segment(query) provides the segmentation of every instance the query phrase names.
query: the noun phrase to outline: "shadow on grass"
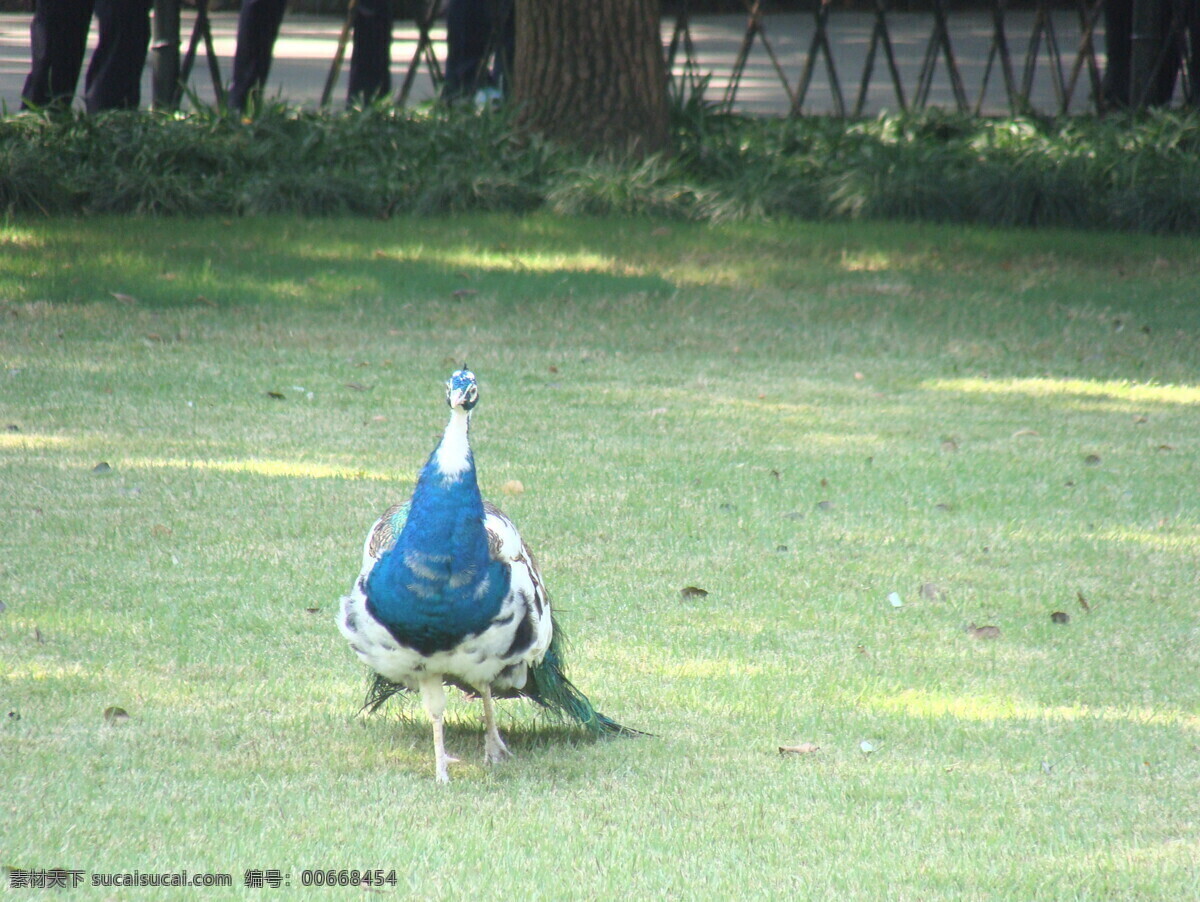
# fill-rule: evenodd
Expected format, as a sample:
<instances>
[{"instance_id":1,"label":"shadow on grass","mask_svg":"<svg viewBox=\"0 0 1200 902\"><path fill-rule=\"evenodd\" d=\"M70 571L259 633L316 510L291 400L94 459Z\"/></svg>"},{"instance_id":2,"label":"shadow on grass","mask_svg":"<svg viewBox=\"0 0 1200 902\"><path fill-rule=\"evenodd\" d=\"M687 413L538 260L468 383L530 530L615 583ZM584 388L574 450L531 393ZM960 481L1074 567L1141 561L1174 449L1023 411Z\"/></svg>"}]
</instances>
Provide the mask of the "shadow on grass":
<instances>
[{"instance_id":1,"label":"shadow on grass","mask_svg":"<svg viewBox=\"0 0 1200 902\"><path fill-rule=\"evenodd\" d=\"M327 309L440 298L466 300L478 295L530 300L561 297L583 300L640 293L666 295L684 286L713 285L791 289L823 286L830 278L849 275L963 273L996 268L1014 277L1079 268L1097 278L1135 279L1138 273L1195 258L1188 239L1127 235L1080 237L1066 230L1019 231L888 224L701 225L641 219L616 220L484 214L451 218L397 219L385 222L280 218L178 220L122 218L25 222L0 228L0 297L61 303L111 302L116 293L147 307L280 305Z\"/></svg>"},{"instance_id":2,"label":"shadow on grass","mask_svg":"<svg viewBox=\"0 0 1200 902\"><path fill-rule=\"evenodd\" d=\"M498 727L506 745L514 752L538 750L560 746L583 746L621 739L644 738L650 734L630 734L599 736L538 709L534 703L526 701L497 701ZM358 716L377 729L394 729L402 732L405 739L420 746L427 741L432 743L432 728L416 693L405 693L395 697L373 715L361 710ZM445 734L448 742L461 750L481 742L484 732L482 710L477 701L452 690L445 720Z\"/></svg>"}]
</instances>

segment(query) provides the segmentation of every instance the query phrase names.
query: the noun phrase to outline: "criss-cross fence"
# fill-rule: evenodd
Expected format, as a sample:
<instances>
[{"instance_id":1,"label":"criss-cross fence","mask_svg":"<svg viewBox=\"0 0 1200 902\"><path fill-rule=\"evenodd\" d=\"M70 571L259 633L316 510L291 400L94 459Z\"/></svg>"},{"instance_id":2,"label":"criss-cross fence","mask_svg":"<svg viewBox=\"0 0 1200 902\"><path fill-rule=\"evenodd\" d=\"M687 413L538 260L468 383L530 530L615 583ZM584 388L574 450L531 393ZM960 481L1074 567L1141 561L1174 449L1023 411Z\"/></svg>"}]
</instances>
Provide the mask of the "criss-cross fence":
<instances>
[{"instance_id":1,"label":"criss-cross fence","mask_svg":"<svg viewBox=\"0 0 1200 902\"><path fill-rule=\"evenodd\" d=\"M820 114L857 118L884 110L915 111L936 107L983 115L1105 112L1114 102L1136 106L1168 101L1200 105L1200 0L704 0L702 13L688 0L668 4L663 23L663 45L673 92L680 98L700 97L726 110L791 116ZM395 101L403 105L415 99L418 82L437 93L443 80L439 18L443 0L399 0L410 38L399 45L393 64L399 75ZM220 96L220 80L208 31L207 0L197 0L197 15L183 63L178 58L178 17L162 19L176 34L155 35L156 54L175 45L175 60L155 58L155 104L174 106L201 47L206 48L214 90ZM1105 34L1106 21L1114 21L1107 6L1158 10L1155 22L1129 22L1123 35ZM322 106L330 102L351 33L348 17L325 83ZM160 13L172 6L171 0L157 0L156 27ZM513 0L490 0L499 10L511 9Z\"/></svg>"},{"instance_id":2,"label":"criss-cross fence","mask_svg":"<svg viewBox=\"0 0 1200 902\"><path fill-rule=\"evenodd\" d=\"M677 10L666 52L675 90L686 95L710 91L719 78L719 97L707 97L731 110L745 87L747 65L756 51L766 56L774 83L769 87L785 98L787 115L826 111L840 117L857 117L881 105L904 112L936 105L977 114L988 112L1063 114L1089 108L1102 113L1113 101L1140 106L1163 101L1163 86L1180 77L1182 102L1197 102L1196 41L1200 39L1198 0L1161 0L1153 46L1139 49L1137 32L1124 56L1149 53L1142 63L1142 83L1104 85L1105 4L1115 0L1040 0L1013 10L1006 0L991 0L956 12L950 0L926 0L923 12L893 11L886 0L873 0L867 11L834 0L794 3L741 0L746 14L746 27L726 78L696 49L691 0L684 0ZM778 47L783 42L802 42L800 71L790 72ZM919 63L911 52L915 47L896 48L898 30L907 43L918 37ZM1125 62L1120 79L1136 78ZM812 88L822 81L819 101ZM955 50L967 46L967 57Z\"/></svg>"}]
</instances>

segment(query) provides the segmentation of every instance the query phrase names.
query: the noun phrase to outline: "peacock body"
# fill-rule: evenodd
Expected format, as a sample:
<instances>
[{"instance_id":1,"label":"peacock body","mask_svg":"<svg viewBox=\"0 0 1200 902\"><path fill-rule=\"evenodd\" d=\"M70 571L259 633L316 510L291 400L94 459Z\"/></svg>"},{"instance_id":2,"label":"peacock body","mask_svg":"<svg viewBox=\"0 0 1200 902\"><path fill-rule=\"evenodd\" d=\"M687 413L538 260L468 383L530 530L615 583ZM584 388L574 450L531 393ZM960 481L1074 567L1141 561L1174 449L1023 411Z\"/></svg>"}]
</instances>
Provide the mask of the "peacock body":
<instances>
[{"instance_id":1,"label":"peacock body","mask_svg":"<svg viewBox=\"0 0 1200 902\"><path fill-rule=\"evenodd\" d=\"M598 735L630 731L597 712L563 674L562 644L537 563L510 518L481 497L469 440L470 416L480 397L475 376L463 366L446 384L450 418L441 440L420 472L411 500L391 508L373 525L364 544L361 573L341 605L337 625L355 652L376 674L367 706L375 708L397 690L417 690L433 725L437 781L449 781L448 764L457 761L444 751L445 683L478 693L484 705L484 763L496 764L510 755L496 727L493 698L526 696L550 711L572 719Z\"/></svg>"}]
</instances>

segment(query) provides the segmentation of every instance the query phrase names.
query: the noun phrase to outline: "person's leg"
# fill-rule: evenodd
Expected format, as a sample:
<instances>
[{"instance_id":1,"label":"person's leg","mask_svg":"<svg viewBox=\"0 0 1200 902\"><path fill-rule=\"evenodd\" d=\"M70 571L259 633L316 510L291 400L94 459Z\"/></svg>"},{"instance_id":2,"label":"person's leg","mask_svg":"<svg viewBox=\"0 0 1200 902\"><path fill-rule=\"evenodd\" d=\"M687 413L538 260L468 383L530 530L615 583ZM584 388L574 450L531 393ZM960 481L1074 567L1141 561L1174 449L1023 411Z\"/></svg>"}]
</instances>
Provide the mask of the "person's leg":
<instances>
[{"instance_id":1,"label":"person's leg","mask_svg":"<svg viewBox=\"0 0 1200 902\"><path fill-rule=\"evenodd\" d=\"M151 0L96 0L95 7L99 31L99 41L91 60L85 80L85 98L88 113L109 109L135 109L139 106L141 84L150 38L150 16Z\"/></svg>"},{"instance_id":2,"label":"person's leg","mask_svg":"<svg viewBox=\"0 0 1200 902\"><path fill-rule=\"evenodd\" d=\"M229 106L236 110L244 109L251 92L260 92L264 87L269 74L275 41L284 15L286 0L244 0L239 16L236 48L228 99Z\"/></svg>"},{"instance_id":3,"label":"person's leg","mask_svg":"<svg viewBox=\"0 0 1200 902\"><path fill-rule=\"evenodd\" d=\"M31 70L22 91L22 108L55 106L68 108L75 93L85 51L93 4L87 0L36 0L31 27Z\"/></svg>"},{"instance_id":4,"label":"person's leg","mask_svg":"<svg viewBox=\"0 0 1200 902\"><path fill-rule=\"evenodd\" d=\"M446 6L447 55L445 65L445 79L442 91L442 99L449 100L472 97L480 86L480 72L488 46L488 42L491 32L491 20L488 0L449 0Z\"/></svg>"},{"instance_id":5,"label":"person's leg","mask_svg":"<svg viewBox=\"0 0 1200 902\"><path fill-rule=\"evenodd\" d=\"M358 0L355 10L353 24L353 45L349 74L348 103L370 102L391 93L391 63L390 50L392 38L393 18L392 0Z\"/></svg>"}]
</instances>

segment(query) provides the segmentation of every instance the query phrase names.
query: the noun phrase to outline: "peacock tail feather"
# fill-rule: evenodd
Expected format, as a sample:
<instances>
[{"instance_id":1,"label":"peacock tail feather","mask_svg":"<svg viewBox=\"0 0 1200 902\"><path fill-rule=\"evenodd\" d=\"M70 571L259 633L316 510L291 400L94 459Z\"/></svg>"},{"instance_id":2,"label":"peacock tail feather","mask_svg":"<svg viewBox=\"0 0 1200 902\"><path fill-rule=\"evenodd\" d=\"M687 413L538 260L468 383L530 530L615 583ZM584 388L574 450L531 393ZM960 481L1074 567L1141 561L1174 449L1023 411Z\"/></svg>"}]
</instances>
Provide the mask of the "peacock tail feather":
<instances>
[{"instance_id":1,"label":"peacock tail feather","mask_svg":"<svg viewBox=\"0 0 1200 902\"><path fill-rule=\"evenodd\" d=\"M616 734L641 735L638 731L626 727L594 709L590 701L565 675L563 657L563 635L555 621L552 641L541 662L530 669L524 693L551 715L575 722L597 737Z\"/></svg>"}]
</instances>

